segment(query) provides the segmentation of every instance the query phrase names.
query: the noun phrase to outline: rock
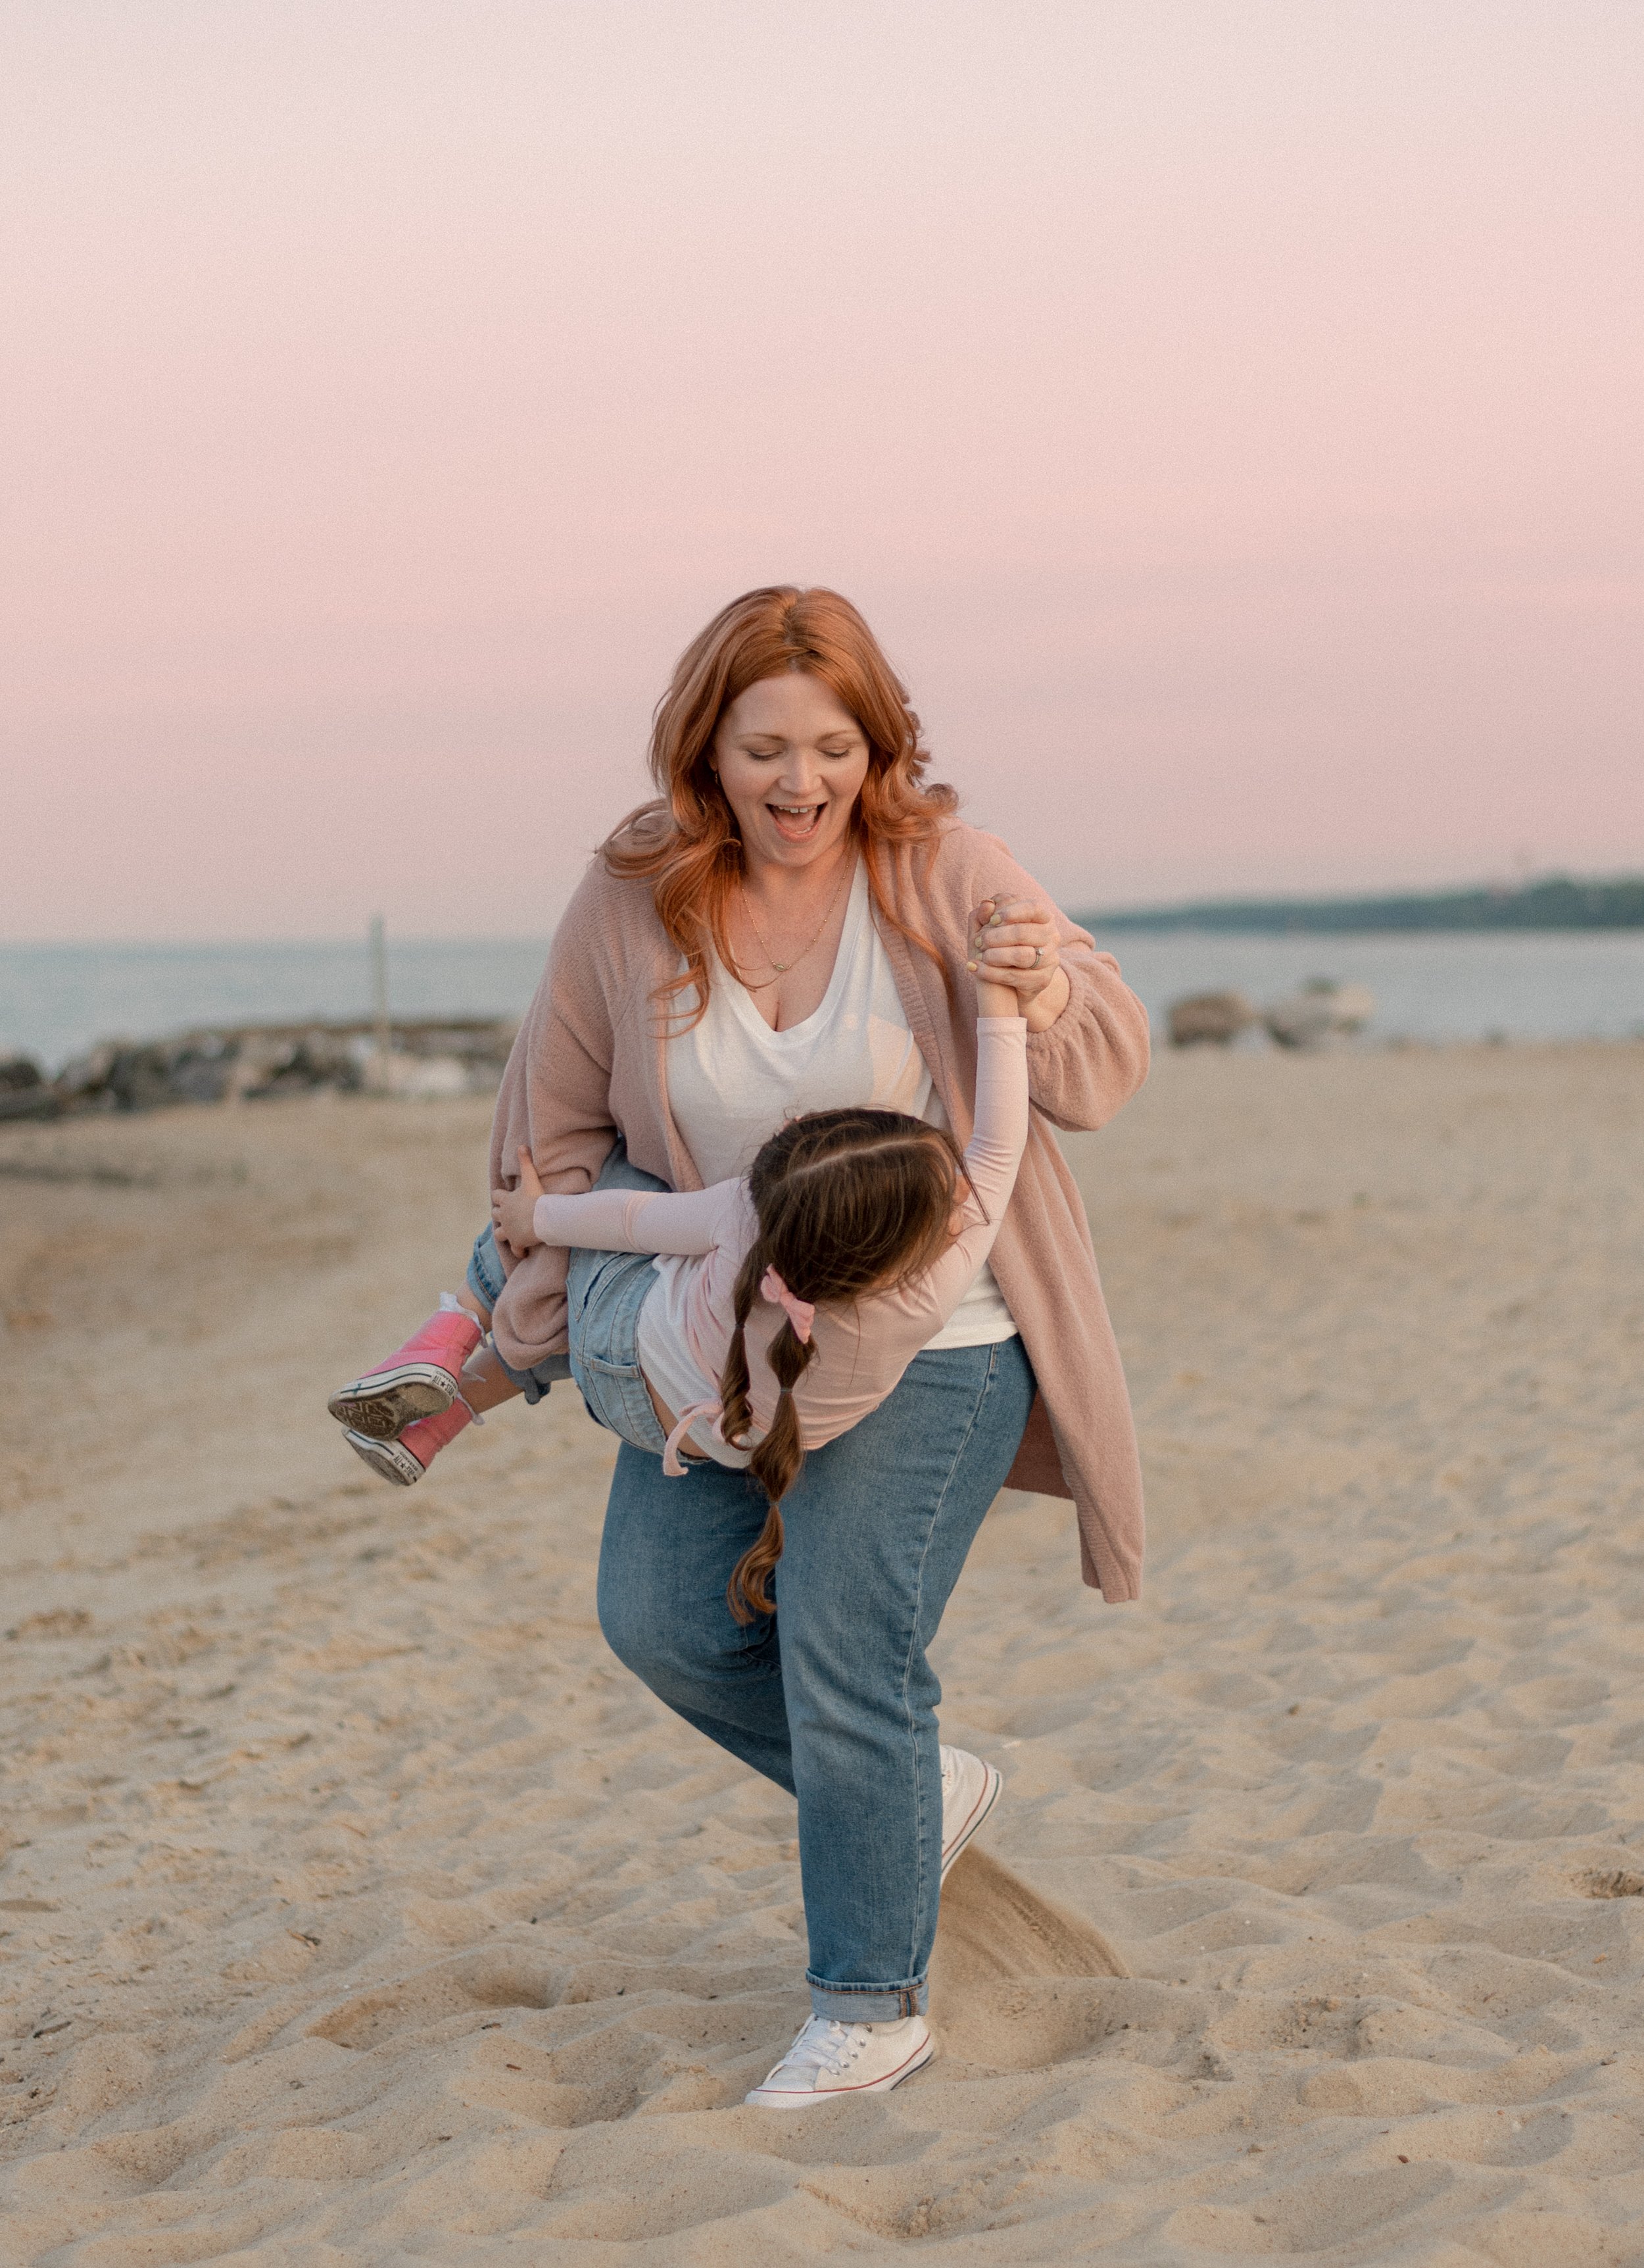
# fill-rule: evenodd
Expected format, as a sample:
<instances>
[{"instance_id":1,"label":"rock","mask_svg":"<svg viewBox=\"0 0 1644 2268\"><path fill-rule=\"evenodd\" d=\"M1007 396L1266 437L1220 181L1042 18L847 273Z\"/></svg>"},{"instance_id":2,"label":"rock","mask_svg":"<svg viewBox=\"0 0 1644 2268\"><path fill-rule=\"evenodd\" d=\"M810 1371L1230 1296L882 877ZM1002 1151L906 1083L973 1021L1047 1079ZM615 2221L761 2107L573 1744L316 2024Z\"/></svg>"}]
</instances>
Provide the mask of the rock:
<instances>
[{"instance_id":1,"label":"rock","mask_svg":"<svg viewBox=\"0 0 1644 2268\"><path fill-rule=\"evenodd\" d=\"M385 1057L373 1052L363 1064L363 1083L367 1093L389 1095L401 1101L427 1101L454 1098L476 1091L468 1065L456 1056L420 1056L395 1051Z\"/></svg>"},{"instance_id":2,"label":"rock","mask_svg":"<svg viewBox=\"0 0 1644 2268\"><path fill-rule=\"evenodd\" d=\"M396 1045L418 1056L454 1058L473 1068L499 1074L508 1060L518 1027L513 1020L457 1021L450 1024L396 1026L394 1035Z\"/></svg>"},{"instance_id":3,"label":"rock","mask_svg":"<svg viewBox=\"0 0 1644 2268\"><path fill-rule=\"evenodd\" d=\"M38 1064L31 1057L19 1054L0 1056L0 1120L48 1117L55 1116L61 1106Z\"/></svg>"},{"instance_id":4,"label":"rock","mask_svg":"<svg viewBox=\"0 0 1644 2268\"><path fill-rule=\"evenodd\" d=\"M1335 1028L1345 1033L1354 1033L1364 1027L1374 1017L1376 1011L1375 996L1363 985L1332 983L1325 988L1320 981L1315 981L1319 989L1327 989ZM1314 983L1303 989L1310 992L1316 988Z\"/></svg>"},{"instance_id":5,"label":"rock","mask_svg":"<svg viewBox=\"0 0 1644 2268\"><path fill-rule=\"evenodd\" d=\"M1283 1047L1300 1049L1321 1045L1334 1038L1355 1033L1371 1020L1375 1012L1375 997L1362 985L1342 985L1326 977L1310 980L1298 993L1267 1008L1263 1020L1271 1036Z\"/></svg>"},{"instance_id":6,"label":"rock","mask_svg":"<svg viewBox=\"0 0 1644 2268\"><path fill-rule=\"evenodd\" d=\"M107 1082L121 1043L104 1041L66 1064L54 1082L54 1089L65 1108L84 1108L99 1104L106 1094ZM112 1107L112 1097L106 1107Z\"/></svg>"},{"instance_id":7,"label":"rock","mask_svg":"<svg viewBox=\"0 0 1644 2268\"><path fill-rule=\"evenodd\" d=\"M106 1081L106 1090L113 1096L117 1108L124 1112L152 1108L172 1099L170 1080L171 1064L168 1049L161 1044L150 1044L122 1048L117 1051Z\"/></svg>"},{"instance_id":8,"label":"rock","mask_svg":"<svg viewBox=\"0 0 1644 2268\"><path fill-rule=\"evenodd\" d=\"M37 1088L26 1090L0 1090L0 1122L43 1119L59 1116L62 1107L49 1087L43 1085Z\"/></svg>"},{"instance_id":9,"label":"rock","mask_svg":"<svg viewBox=\"0 0 1644 2268\"><path fill-rule=\"evenodd\" d=\"M6 1058L0 1058L0 1116L52 1116L60 1110L141 1110L169 1104L260 1101L321 1091L353 1093L366 1089L415 1100L494 1093L518 1027L512 1020L474 1018L394 1025L387 1071L378 1072L374 1029L365 1022L202 1028L153 1042L104 1042L71 1061L48 1086L33 1064L11 1075L25 1083L31 1070L36 1085L18 1086L19 1102L12 1102L6 1079Z\"/></svg>"},{"instance_id":10,"label":"rock","mask_svg":"<svg viewBox=\"0 0 1644 2268\"><path fill-rule=\"evenodd\" d=\"M354 1091L361 1086L356 1044L349 1036L320 1026L303 1031L246 1032L231 1036L236 1055L225 1087L225 1101L267 1100L326 1088Z\"/></svg>"},{"instance_id":11,"label":"rock","mask_svg":"<svg viewBox=\"0 0 1644 2268\"><path fill-rule=\"evenodd\" d=\"M235 1067L236 1049L217 1034L191 1035L172 1049L168 1074L169 1100L202 1103L216 1103L224 1100Z\"/></svg>"},{"instance_id":12,"label":"rock","mask_svg":"<svg viewBox=\"0 0 1644 2268\"><path fill-rule=\"evenodd\" d=\"M1201 1044L1228 1045L1240 1034L1258 1022L1257 1012L1244 994L1230 990L1187 996L1171 1004L1168 1012L1169 1038L1172 1045L1182 1047Z\"/></svg>"}]
</instances>

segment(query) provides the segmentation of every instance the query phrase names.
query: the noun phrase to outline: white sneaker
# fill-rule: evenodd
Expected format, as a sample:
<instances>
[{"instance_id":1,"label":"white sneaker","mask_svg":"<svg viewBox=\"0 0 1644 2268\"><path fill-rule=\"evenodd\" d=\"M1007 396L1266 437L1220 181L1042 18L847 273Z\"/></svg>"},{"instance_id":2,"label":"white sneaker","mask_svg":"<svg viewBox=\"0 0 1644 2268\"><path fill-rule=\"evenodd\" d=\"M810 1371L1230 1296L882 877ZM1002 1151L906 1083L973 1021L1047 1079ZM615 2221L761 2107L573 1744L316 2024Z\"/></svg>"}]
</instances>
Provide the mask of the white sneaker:
<instances>
[{"instance_id":1,"label":"white sneaker","mask_svg":"<svg viewBox=\"0 0 1644 2268\"><path fill-rule=\"evenodd\" d=\"M854 2024L814 2014L801 2030L789 2050L764 2081L744 2098L748 2104L781 2109L799 2109L842 2096L887 2092L931 2061L936 2044L923 2017L918 2015L887 2022Z\"/></svg>"},{"instance_id":2,"label":"white sneaker","mask_svg":"<svg viewBox=\"0 0 1644 2268\"><path fill-rule=\"evenodd\" d=\"M969 1752L944 1746L940 1748L943 1810L943 1842L941 1871L943 1878L987 1816L1002 1793L1002 1778L997 1770Z\"/></svg>"},{"instance_id":3,"label":"white sneaker","mask_svg":"<svg viewBox=\"0 0 1644 2268\"><path fill-rule=\"evenodd\" d=\"M412 1486L424 1476L425 1467L398 1440L378 1440L349 1428L342 1436L350 1447L380 1476L401 1486Z\"/></svg>"}]
</instances>

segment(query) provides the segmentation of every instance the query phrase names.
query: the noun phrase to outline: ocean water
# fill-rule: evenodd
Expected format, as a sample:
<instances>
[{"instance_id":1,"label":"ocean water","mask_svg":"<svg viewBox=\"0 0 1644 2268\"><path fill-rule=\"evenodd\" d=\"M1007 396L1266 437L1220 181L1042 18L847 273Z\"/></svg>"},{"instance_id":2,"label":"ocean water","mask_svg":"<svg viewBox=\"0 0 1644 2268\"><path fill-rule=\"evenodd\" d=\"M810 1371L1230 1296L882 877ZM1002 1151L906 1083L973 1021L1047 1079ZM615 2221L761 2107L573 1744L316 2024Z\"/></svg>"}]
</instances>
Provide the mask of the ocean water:
<instances>
[{"instance_id":1,"label":"ocean water","mask_svg":"<svg viewBox=\"0 0 1644 2268\"><path fill-rule=\"evenodd\" d=\"M1238 990L1260 1008L1284 998L1314 977L1365 985L1377 1002L1368 1038L1427 1041L1613 1039L1644 1037L1644 931L1235 937L1189 932L1101 936L1160 1027L1170 1002L1194 990Z\"/></svg>"},{"instance_id":2,"label":"ocean water","mask_svg":"<svg viewBox=\"0 0 1644 2268\"><path fill-rule=\"evenodd\" d=\"M1185 932L1103 938L1158 1022L1172 1000L1190 991L1236 988L1264 1005L1318 976L1367 985L1378 1002L1370 1040L1644 1038L1644 932L1511 934L1233 937ZM21 1049L52 1069L101 1037L151 1038L201 1024L369 1016L372 992L364 939L351 943L199 946L104 945L0 946L0 1053ZM519 1014L539 978L547 941L541 939L389 941L390 1008L402 1017Z\"/></svg>"},{"instance_id":3,"label":"ocean water","mask_svg":"<svg viewBox=\"0 0 1644 2268\"><path fill-rule=\"evenodd\" d=\"M371 1015L372 990L369 951L364 938L354 942L165 946L105 944L0 946L0 1053L21 1049L54 1071L68 1057L99 1038L154 1038L198 1026L308 1019L346 1020ZM547 940L391 940L386 959L391 1012L404 1017L519 1014L529 1000L543 968Z\"/></svg>"}]
</instances>

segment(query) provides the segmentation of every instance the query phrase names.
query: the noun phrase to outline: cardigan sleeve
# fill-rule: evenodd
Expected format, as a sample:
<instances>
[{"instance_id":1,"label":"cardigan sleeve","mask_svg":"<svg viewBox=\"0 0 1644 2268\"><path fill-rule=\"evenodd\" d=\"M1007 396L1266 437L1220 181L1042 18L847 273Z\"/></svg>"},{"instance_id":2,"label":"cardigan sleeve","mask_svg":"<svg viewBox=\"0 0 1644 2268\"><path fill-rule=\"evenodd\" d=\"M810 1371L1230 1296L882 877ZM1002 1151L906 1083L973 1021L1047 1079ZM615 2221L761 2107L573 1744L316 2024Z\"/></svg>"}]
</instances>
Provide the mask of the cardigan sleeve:
<instances>
[{"instance_id":1,"label":"cardigan sleeve","mask_svg":"<svg viewBox=\"0 0 1644 2268\"><path fill-rule=\"evenodd\" d=\"M974 907L988 897L1026 897L1049 908L1057 930L1061 964L1069 979L1069 998L1058 1020L1042 1033L1030 1033L1027 1042L1030 1101L1048 1119L1063 1130L1091 1130L1104 1125L1143 1084L1149 1064L1148 1012L1123 980L1115 957L1097 949L1093 939L1057 909L1053 900L994 838L978 833L970 838L979 851L966 906L958 911L960 923L967 924Z\"/></svg>"},{"instance_id":2,"label":"cardigan sleeve","mask_svg":"<svg viewBox=\"0 0 1644 2268\"><path fill-rule=\"evenodd\" d=\"M491 1132L490 1186L512 1188L518 1181L517 1149L527 1146L547 1190L555 1194L580 1194L591 1189L617 1137L609 1095L615 1038L601 954L594 948L600 923L598 875L591 875L576 893L556 932L545 973L515 1042L500 1089ZM544 1244L521 1256L499 1240L498 1249L508 1278L494 1314L494 1329L504 1360L530 1368L565 1351L565 1248Z\"/></svg>"}]
</instances>

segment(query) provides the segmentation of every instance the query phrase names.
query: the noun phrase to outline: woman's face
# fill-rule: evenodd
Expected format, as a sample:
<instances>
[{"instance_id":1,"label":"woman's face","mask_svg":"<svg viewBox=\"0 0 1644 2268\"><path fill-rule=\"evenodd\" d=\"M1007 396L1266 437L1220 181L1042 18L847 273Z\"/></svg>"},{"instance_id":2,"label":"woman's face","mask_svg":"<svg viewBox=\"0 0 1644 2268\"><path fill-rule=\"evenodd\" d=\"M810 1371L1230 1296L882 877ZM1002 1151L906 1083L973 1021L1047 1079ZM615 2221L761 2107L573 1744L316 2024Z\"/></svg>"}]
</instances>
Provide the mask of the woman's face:
<instances>
[{"instance_id":1,"label":"woman's face","mask_svg":"<svg viewBox=\"0 0 1644 2268\"><path fill-rule=\"evenodd\" d=\"M728 706L721 718L709 759L737 821L749 864L801 868L826 860L843 843L870 762L869 744L856 720L821 679L793 671L756 682Z\"/></svg>"}]
</instances>

